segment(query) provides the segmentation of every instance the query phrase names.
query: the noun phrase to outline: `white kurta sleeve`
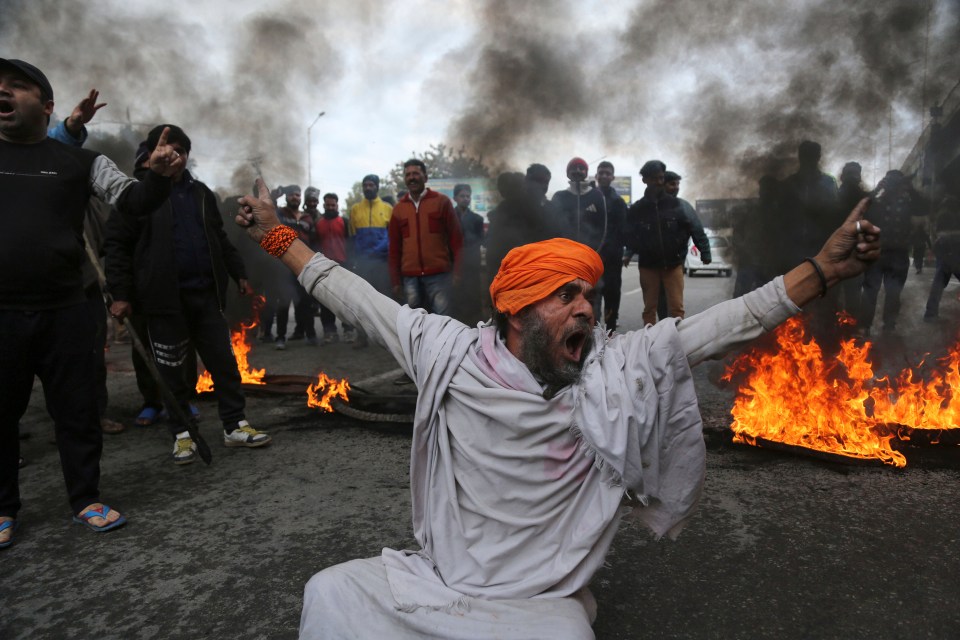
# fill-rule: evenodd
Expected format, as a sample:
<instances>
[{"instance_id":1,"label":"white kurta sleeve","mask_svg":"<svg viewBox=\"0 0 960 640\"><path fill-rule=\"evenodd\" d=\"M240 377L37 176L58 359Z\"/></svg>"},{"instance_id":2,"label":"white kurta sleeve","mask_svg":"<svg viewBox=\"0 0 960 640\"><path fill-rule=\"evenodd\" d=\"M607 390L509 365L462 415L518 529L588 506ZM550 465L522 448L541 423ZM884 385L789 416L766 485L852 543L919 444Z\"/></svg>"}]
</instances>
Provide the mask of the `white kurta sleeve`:
<instances>
[{"instance_id":1,"label":"white kurta sleeve","mask_svg":"<svg viewBox=\"0 0 960 640\"><path fill-rule=\"evenodd\" d=\"M403 353L398 336L397 321L400 305L395 301L381 294L363 279L318 252L309 262L298 277L299 282L307 291L343 321L353 325L362 327L367 336L390 351L398 361L403 361Z\"/></svg>"},{"instance_id":2,"label":"white kurta sleeve","mask_svg":"<svg viewBox=\"0 0 960 640\"><path fill-rule=\"evenodd\" d=\"M716 305L702 312L678 321L677 328L684 351L691 367L709 358L717 358L764 333L773 329L801 310L787 296L782 275L762 287L737 298Z\"/></svg>"}]
</instances>

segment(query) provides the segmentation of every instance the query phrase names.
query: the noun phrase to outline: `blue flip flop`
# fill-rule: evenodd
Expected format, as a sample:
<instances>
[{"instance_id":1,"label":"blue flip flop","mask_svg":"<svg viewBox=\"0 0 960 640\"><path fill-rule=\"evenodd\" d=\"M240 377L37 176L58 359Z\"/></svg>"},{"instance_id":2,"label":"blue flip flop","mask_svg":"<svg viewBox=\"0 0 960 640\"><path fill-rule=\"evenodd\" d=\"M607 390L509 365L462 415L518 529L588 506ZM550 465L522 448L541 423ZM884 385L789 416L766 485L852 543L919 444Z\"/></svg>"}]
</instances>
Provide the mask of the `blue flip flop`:
<instances>
[{"instance_id":1,"label":"blue flip flop","mask_svg":"<svg viewBox=\"0 0 960 640\"><path fill-rule=\"evenodd\" d=\"M11 530L10 538L6 542L0 543L0 549L3 549L9 547L13 544L14 539L13 534L16 530L18 526L18 520L11 520L0 523L0 532L6 531L7 529Z\"/></svg>"},{"instance_id":2,"label":"blue flip flop","mask_svg":"<svg viewBox=\"0 0 960 640\"><path fill-rule=\"evenodd\" d=\"M98 510L92 509L73 517L73 521L84 525L93 531L98 532L105 532L120 527L126 523L126 517L121 515L116 521L108 523L104 525L98 526L91 523L90 519L94 517L100 517L106 519L107 514L112 510L109 506L104 505Z\"/></svg>"},{"instance_id":3,"label":"blue flip flop","mask_svg":"<svg viewBox=\"0 0 960 640\"><path fill-rule=\"evenodd\" d=\"M156 423L160 416L161 409L157 407L147 405L142 408L135 420L135 424L139 426L151 426Z\"/></svg>"}]
</instances>

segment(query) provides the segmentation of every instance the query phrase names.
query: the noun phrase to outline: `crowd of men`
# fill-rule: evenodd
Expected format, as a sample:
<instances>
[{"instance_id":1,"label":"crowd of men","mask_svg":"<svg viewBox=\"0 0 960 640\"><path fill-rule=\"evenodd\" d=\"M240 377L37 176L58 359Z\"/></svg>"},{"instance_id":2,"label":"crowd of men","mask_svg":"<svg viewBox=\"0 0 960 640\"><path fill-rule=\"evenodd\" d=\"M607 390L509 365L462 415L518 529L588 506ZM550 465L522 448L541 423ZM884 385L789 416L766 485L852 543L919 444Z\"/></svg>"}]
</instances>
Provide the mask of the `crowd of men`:
<instances>
[{"instance_id":1,"label":"crowd of men","mask_svg":"<svg viewBox=\"0 0 960 640\"><path fill-rule=\"evenodd\" d=\"M737 299L684 320L682 262L692 237L709 263L709 248L693 209L676 195L680 178L657 159L643 164L644 195L629 207L612 188L614 166L602 162L591 182L587 162L574 157L567 166L568 187L547 200L551 173L541 164L497 179L502 198L485 233L467 185L456 185L453 199L428 187L428 167L415 158L403 164L406 191L392 207L378 197L379 177L362 178L364 200L351 207L349 223L339 216L339 197L313 189L283 188L284 206L277 209L265 185L243 199L236 221L284 271L261 319L266 339L276 319L275 347L285 349L290 305L304 341L317 342L313 315L319 310L324 341L334 342L339 319L345 339L376 342L393 355L419 389L410 462L417 551L384 550L380 557L337 565L315 575L306 588L300 637L522 637L589 638L596 608L587 584L606 556L621 517L632 508L657 536L676 535L696 509L704 479L705 450L690 367L759 337L841 282L867 273L864 283L885 281L885 261L874 213L898 235L896 215L913 205L903 186L888 174L880 208L870 210L865 198L838 220L824 180L801 150L801 172L778 185L778 206L806 219L823 215L823 226L797 228L798 259ZM186 169L192 141L178 125L158 124L140 145L130 179L103 155L83 148L82 126L99 108L93 91L68 118L66 144L47 136L54 92L44 73L25 61L0 59L0 185L10 204L0 252L0 323L9 339L0 343L0 528L0 549L12 545L20 506L18 424L38 375L46 392L74 520L99 533L117 528L127 519L99 500L102 429L97 370L98 332L91 302L107 295L111 315L131 324L138 315L170 419L174 463L187 464L206 453L190 400L191 355L196 350L213 376L224 446L260 448L272 439L249 424L223 311L229 278L243 295L250 293L245 265L225 232L216 197ZM616 333L621 270L637 253L646 327ZM103 229L104 274L85 226L91 198L112 207ZM82 278L87 261L96 273L97 293ZM486 245L486 277L478 267ZM667 309L657 312L662 290Z\"/></svg>"},{"instance_id":2,"label":"crowd of men","mask_svg":"<svg viewBox=\"0 0 960 640\"><path fill-rule=\"evenodd\" d=\"M936 266L923 317L923 321L934 322L938 319L940 298L951 277L960 273L960 213L956 197L948 194L932 204L914 189L908 176L897 170L889 170L871 192L863 185L861 164L850 161L843 166L838 181L820 169L821 145L812 141L803 141L798 148L798 171L779 182L773 175L760 178L758 199L751 205L735 212L733 239L738 273L733 296L739 296L766 282L789 265L812 254L850 209L866 196L872 199L870 219L885 231L880 259L869 267L861 277L849 280L828 295L812 315L813 329L824 335L842 333L848 329L864 337L873 335L875 316L880 316L882 335L895 335L901 311L901 294L912 264L918 274L922 272L928 249L932 248ZM881 288L884 292L882 309L876 310ZM837 312L845 314L848 322L837 323Z\"/></svg>"},{"instance_id":3,"label":"crowd of men","mask_svg":"<svg viewBox=\"0 0 960 640\"><path fill-rule=\"evenodd\" d=\"M571 238L599 252L604 268L593 312L611 334L618 326L623 269L636 262L643 299L643 322L650 325L665 318L684 318L684 263L690 244L696 247L705 266L712 262L711 246L695 207L679 196L681 176L656 159L646 162L639 171L645 192L631 205L613 186L616 171L611 161L600 162L591 178L587 162L576 156L566 166L567 187L547 198L552 174L543 164L531 164L525 174L505 172L496 179L501 202L488 213L487 222L471 210L471 186L456 184L452 200L428 187L428 167L416 158L404 164L405 191L396 204L379 198L380 177L371 174L362 179L364 200L352 206L347 224L340 221L335 193L324 195L324 217L334 217L334 224L319 220L309 198L300 211L300 188L293 186L276 190L274 196L287 195L287 205L279 210L281 223L302 228L301 237L309 246L352 268L380 291L414 307L454 317L470 325L489 319L492 310L488 289L504 256L514 247L554 237ZM821 148L817 142L803 141L798 148L798 171L781 181L768 175L761 179L759 197L752 205L734 211L732 241L737 269L734 297L747 293L816 251L838 222L869 192L863 187L861 165L851 161L844 166L838 182L820 169ZM885 334L895 331L902 290L912 261L919 274L928 247L932 247L938 264L923 319L930 321L938 317L940 297L950 277L960 271L960 228L955 198L945 197L935 214L935 242L931 243L927 227L929 206L900 171L891 170L875 188L874 221L891 231L880 261L862 276L846 282L820 306L813 322L822 330L837 326L835 312L848 312L860 334L869 337L881 287L885 292L881 317ZM287 306L303 299L310 308L297 315L297 326L290 338L314 343L312 298L285 273L286 293L275 296L282 304L265 307L262 338L284 349ZM334 315L320 304L325 343L338 340ZM363 330L344 325L344 340L366 346ZM277 318L277 338L269 332L273 315Z\"/></svg>"}]
</instances>

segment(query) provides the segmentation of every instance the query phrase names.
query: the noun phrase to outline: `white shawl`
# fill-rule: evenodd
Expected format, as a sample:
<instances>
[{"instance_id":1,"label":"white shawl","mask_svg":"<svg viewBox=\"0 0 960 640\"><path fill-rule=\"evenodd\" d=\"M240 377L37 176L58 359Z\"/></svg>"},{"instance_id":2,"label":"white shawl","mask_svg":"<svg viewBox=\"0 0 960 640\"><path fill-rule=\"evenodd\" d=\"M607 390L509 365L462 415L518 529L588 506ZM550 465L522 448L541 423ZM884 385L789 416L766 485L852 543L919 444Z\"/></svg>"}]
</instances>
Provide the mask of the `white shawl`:
<instances>
[{"instance_id":1,"label":"white shawl","mask_svg":"<svg viewBox=\"0 0 960 640\"><path fill-rule=\"evenodd\" d=\"M302 284L334 312L363 328L390 349L419 389L411 454L411 477L414 533L423 550L416 552L384 549L383 558L393 595L402 608L451 608L463 603L462 595L494 599L567 596L586 585L604 559L625 508L620 505L627 490L643 503L637 514L655 534L675 536L695 510L703 484L705 456L700 419L690 365L752 338L799 310L787 298L780 278L759 290L682 321L665 322L607 340L598 328L580 382L547 401L531 372L508 351L492 326L469 328L452 319L403 307L377 294L361 280L318 255L299 276Z\"/></svg>"}]
</instances>

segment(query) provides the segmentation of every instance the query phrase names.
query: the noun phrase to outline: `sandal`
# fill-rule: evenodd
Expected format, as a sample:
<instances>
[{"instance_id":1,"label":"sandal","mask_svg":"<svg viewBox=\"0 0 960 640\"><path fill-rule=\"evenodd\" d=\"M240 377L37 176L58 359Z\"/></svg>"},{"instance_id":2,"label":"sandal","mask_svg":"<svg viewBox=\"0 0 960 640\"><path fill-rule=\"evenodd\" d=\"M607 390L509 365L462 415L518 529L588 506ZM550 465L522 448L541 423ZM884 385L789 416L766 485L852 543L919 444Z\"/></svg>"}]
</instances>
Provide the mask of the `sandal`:
<instances>
[{"instance_id":1,"label":"sandal","mask_svg":"<svg viewBox=\"0 0 960 640\"><path fill-rule=\"evenodd\" d=\"M146 405L141 410L135 420L135 424L139 426L151 426L156 423L160 416L160 407L157 407Z\"/></svg>"},{"instance_id":2,"label":"sandal","mask_svg":"<svg viewBox=\"0 0 960 640\"><path fill-rule=\"evenodd\" d=\"M126 518L122 515L116 520L99 526L92 523L91 518L98 517L105 519L112 508L104 504L98 509L90 509L78 515L73 517L73 522L83 524L95 532L105 532L120 527L126 523Z\"/></svg>"},{"instance_id":3,"label":"sandal","mask_svg":"<svg viewBox=\"0 0 960 640\"><path fill-rule=\"evenodd\" d=\"M18 526L17 520L12 519L0 523L0 532L10 530L10 537L4 542L0 542L0 549L6 548L12 545L14 540L13 535Z\"/></svg>"},{"instance_id":4,"label":"sandal","mask_svg":"<svg viewBox=\"0 0 960 640\"><path fill-rule=\"evenodd\" d=\"M101 421L101 428L104 433L111 434L118 434L125 430L125 425L119 422L104 417Z\"/></svg>"}]
</instances>

